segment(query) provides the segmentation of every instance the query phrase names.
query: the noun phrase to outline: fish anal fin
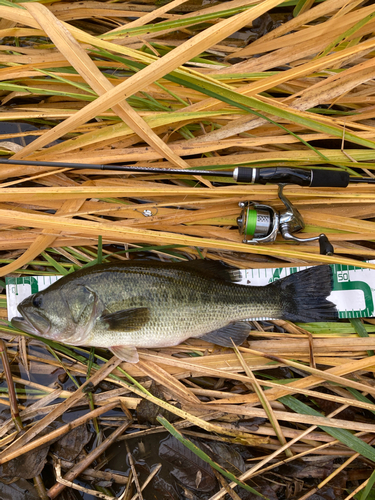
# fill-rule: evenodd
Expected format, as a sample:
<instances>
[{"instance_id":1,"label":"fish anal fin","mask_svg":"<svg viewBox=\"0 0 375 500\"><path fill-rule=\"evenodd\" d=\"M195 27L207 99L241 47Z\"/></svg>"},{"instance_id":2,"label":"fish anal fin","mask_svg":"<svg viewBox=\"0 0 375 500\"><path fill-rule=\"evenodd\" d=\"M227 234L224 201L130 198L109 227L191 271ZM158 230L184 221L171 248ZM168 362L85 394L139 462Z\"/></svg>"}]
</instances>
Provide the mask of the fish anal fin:
<instances>
[{"instance_id":1,"label":"fish anal fin","mask_svg":"<svg viewBox=\"0 0 375 500\"><path fill-rule=\"evenodd\" d=\"M235 345L241 345L246 339L251 329L247 323L241 322L231 323L219 329L210 332L206 334L199 337L201 339L205 341L209 342L225 347L233 347L232 339Z\"/></svg>"},{"instance_id":2,"label":"fish anal fin","mask_svg":"<svg viewBox=\"0 0 375 500\"><path fill-rule=\"evenodd\" d=\"M133 308L122 310L117 311L113 313L104 314L100 317L100 321L105 324L108 330L115 331L121 331L123 332L139 330L143 326L149 321L150 313L148 307L140 307L136 308Z\"/></svg>"},{"instance_id":3,"label":"fish anal fin","mask_svg":"<svg viewBox=\"0 0 375 500\"><path fill-rule=\"evenodd\" d=\"M121 346L113 346L109 348L112 353L122 360L129 363L136 363L140 360L139 359L138 353L136 348L132 346L123 346L119 345Z\"/></svg>"}]
</instances>

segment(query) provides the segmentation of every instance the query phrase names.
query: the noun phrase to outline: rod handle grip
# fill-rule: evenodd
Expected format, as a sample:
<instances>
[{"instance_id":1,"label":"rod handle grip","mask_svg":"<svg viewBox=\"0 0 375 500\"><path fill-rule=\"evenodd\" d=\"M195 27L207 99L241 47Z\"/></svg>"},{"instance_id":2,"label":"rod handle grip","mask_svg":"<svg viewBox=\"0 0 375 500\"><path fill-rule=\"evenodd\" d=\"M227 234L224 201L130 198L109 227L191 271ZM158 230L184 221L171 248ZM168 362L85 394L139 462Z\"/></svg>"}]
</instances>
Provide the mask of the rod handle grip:
<instances>
[{"instance_id":1,"label":"rod handle grip","mask_svg":"<svg viewBox=\"0 0 375 500\"><path fill-rule=\"evenodd\" d=\"M311 178L310 187L347 187L349 183L349 173L345 171L339 170L320 170L316 169L311 171Z\"/></svg>"},{"instance_id":2,"label":"rod handle grip","mask_svg":"<svg viewBox=\"0 0 375 500\"><path fill-rule=\"evenodd\" d=\"M277 167L254 168L244 167L237 167L233 172L233 177L237 182L241 182L253 184L264 184L268 183L281 184L294 184L302 186L317 187L337 187L342 188L348 186L350 178L348 172L341 170L318 169L310 170L297 168Z\"/></svg>"}]
</instances>

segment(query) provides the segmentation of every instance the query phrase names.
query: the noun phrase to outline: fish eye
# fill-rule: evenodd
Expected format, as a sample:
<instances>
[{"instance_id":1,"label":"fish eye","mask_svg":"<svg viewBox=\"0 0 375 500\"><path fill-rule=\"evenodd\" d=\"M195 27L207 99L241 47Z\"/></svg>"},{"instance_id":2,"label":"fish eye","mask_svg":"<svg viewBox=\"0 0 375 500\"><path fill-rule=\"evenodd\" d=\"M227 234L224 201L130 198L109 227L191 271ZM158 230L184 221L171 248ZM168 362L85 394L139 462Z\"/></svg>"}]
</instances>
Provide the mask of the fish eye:
<instances>
[{"instance_id":1,"label":"fish eye","mask_svg":"<svg viewBox=\"0 0 375 500\"><path fill-rule=\"evenodd\" d=\"M42 296L38 295L35 295L32 302L34 307L39 308L42 306L43 299Z\"/></svg>"}]
</instances>

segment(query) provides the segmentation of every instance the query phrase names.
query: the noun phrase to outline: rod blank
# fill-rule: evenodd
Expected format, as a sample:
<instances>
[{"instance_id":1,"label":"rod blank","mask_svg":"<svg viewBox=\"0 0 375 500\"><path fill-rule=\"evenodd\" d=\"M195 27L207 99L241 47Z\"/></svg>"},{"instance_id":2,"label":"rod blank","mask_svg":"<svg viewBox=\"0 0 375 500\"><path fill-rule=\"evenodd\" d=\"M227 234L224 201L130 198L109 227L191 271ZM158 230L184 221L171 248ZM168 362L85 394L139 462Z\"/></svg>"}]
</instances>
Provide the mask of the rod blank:
<instances>
[{"instance_id":1,"label":"rod blank","mask_svg":"<svg viewBox=\"0 0 375 500\"><path fill-rule=\"evenodd\" d=\"M135 172L160 174L166 174L164 173L172 174L201 175L216 176L233 177L232 172L222 172L193 169L174 169L151 167L142 167L123 165L86 164L80 163L71 163L47 161L15 160L0 160L0 163L19 165L31 166L52 167L61 168L82 169L111 170L127 172Z\"/></svg>"}]
</instances>

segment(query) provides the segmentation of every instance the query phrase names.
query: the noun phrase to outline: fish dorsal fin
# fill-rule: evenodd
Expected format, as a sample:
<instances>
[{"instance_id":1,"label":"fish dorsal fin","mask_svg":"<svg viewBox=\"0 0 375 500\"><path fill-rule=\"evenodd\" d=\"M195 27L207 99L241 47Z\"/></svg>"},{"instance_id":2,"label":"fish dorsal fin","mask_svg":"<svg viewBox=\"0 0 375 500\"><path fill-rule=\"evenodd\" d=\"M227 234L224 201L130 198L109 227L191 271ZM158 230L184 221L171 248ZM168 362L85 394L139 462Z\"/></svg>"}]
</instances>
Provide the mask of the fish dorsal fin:
<instances>
[{"instance_id":1,"label":"fish dorsal fin","mask_svg":"<svg viewBox=\"0 0 375 500\"><path fill-rule=\"evenodd\" d=\"M202 259L198 260L194 260L181 263L181 265L186 269L190 269L211 278L225 280L223 281L236 282L241 281L241 271L238 269L229 267L228 265L220 261L215 261L209 260Z\"/></svg>"},{"instance_id":2,"label":"fish dorsal fin","mask_svg":"<svg viewBox=\"0 0 375 500\"><path fill-rule=\"evenodd\" d=\"M140 307L136 308L131 308L117 311L113 313L103 314L100 318L100 322L105 323L107 328L112 331L122 331L122 332L139 330L143 326L149 321L150 313L149 309L146 307Z\"/></svg>"},{"instance_id":3,"label":"fish dorsal fin","mask_svg":"<svg viewBox=\"0 0 375 500\"><path fill-rule=\"evenodd\" d=\"M138 353L136 348L131 346L123 346L119 345L121 346L113 346L109 348L111 352L115 355L120 359L126 362L132 363L136 363L140 360L139 359Z\"/></svg>"},{"instance_id":4,"label":"fish dorsal fin","mask_svg":"<svg viewBox=\"0 0 375 500\"><path fill-rule=\"evenodd\" d=\"M209 342L225 347L233 347L232 339L235 345L241 345L246 339L251 329L247 323L241 322L231 323L219 329L210 332L204 335L199 337L201 339L205 341Z\"/></svg>"}]
</instances>

